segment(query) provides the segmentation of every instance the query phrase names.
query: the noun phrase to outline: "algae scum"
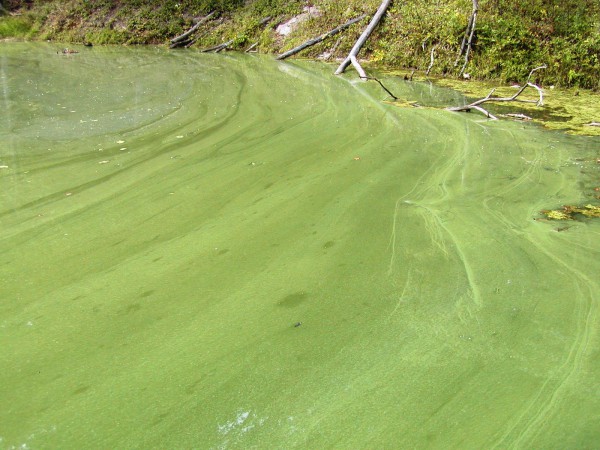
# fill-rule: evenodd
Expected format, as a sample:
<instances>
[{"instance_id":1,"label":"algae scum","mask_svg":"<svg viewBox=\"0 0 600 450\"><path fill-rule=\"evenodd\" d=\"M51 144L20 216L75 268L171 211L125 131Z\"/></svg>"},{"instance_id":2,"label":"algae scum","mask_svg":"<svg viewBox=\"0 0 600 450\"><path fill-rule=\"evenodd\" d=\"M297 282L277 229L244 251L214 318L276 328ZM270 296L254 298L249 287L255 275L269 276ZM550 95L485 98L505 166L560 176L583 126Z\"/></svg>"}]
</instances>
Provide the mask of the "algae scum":
<instances>
[{"instance_id":1,"label":"algae scum","mask_svg":"<svg viewBox=\"0 0 600 450\"><path fill-rule=\"evenodd\" d=\"M331 67L314 63L277 63L269 58L152 49L94 48L75 55L57 55L53 45L0 43L0 208L2 250L0 257L0 448L592 448L600 441L599 341L600 225L596 220L571 221L566 232L557 232L556 223L534 220L542 209L589 202L587 191L597 185L597 165L581 163L599 158L599 138L567 136L533 126L432 109L398 108L385 103L378 85L331 75ZM385 80L399 97L426 105L463 101L454 91L389 78Z\"/></svg>"}]
</instances>

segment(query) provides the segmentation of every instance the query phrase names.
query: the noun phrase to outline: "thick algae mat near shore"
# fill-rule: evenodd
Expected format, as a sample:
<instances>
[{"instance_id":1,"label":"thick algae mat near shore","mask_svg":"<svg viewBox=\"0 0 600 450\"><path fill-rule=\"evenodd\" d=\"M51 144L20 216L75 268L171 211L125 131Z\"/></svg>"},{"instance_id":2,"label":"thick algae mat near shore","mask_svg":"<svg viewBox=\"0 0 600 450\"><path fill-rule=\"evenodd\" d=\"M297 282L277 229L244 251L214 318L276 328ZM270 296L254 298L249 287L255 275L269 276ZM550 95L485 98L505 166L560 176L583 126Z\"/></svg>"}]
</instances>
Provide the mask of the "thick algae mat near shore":
<instances>
[{"instance_id":1,"label":"thick algae mat near shore","mask_svg":"<svg viewBox=\"0 0 600 450\"><path fill-rule=\"evenodd\" d=\"M599 343L600 225L595 221L575 222L566 232L557 232L554 224L535 221L539 210L580 202L595 173L578 162L599 156L600 140L548 132L532 126L431 109L401 109L383 103L378 85L331 76L331 67L313 63L276 63L268 58L176 52L153 49L99 48L68 56L56 55L55 47L38 44L0 44L0 166L0 240L0 448L593 448L600 440ZM452 91L386 79L400 96L433 106L461 101Z\"/></svg>"}]
</instances>

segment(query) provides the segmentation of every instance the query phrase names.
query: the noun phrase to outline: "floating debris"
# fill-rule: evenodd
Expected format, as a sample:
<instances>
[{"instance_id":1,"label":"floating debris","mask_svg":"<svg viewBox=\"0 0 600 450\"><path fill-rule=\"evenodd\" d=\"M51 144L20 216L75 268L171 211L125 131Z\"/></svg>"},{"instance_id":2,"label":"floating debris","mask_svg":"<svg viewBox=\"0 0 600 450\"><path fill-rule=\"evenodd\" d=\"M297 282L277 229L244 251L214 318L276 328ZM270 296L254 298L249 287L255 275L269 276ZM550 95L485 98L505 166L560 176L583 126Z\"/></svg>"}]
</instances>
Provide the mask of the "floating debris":
<instances>
[{"instance_id":1,"label":"floating debris","mask_svg":"<svg viewBox=\"0 0 600 450\"><path fill-rule=\"evenodd\" d=\"M546 216L547 219L556 220L575 220L579 217L594 218L600 218L600 206L588 204L582 207L570 205L565 205L561 210L542 210L541 213Z\"/></svg>"}]
</instances>

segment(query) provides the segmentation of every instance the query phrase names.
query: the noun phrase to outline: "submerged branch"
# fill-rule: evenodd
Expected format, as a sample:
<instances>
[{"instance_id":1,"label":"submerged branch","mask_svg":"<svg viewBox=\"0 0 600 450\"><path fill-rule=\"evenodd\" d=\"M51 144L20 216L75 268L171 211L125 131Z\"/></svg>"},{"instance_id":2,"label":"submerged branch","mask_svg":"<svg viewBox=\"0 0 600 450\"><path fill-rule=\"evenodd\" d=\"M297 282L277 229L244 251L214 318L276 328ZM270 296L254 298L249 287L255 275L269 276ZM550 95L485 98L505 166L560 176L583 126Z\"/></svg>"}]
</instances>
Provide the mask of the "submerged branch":
<instances>
[{"instance_id":1,"label":"submerged branch","mask_svg":"<svg viewBox=\"0 0 600 450\"><path fill-rule=\"evenodd\" d=\"M387 94L391 96L395 101L399 99L387 88L385 86L380 80L375 77L368 76L356 58L352 56L351 61L353 66L359 75L362 80L371 81L376 81L384 90Z\"/></svg>"}]
</instances>

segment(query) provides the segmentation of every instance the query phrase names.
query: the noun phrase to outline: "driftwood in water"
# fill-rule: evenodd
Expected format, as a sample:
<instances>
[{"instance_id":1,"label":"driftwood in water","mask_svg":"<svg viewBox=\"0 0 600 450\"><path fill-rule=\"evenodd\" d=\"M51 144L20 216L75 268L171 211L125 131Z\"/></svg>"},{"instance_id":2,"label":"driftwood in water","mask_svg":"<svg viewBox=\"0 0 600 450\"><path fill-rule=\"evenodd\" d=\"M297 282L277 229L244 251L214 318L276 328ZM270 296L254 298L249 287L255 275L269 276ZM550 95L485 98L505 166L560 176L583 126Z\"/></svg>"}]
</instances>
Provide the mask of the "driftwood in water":
<instances>
[{"instance_id":1,"label":"driftwood in water","mask_svg":"<svg viewBox=\"0 0 600 450\"><path fill-rule=\"evenodd\" d=\"M488 102L510 102L515 101L527 103L534 103L538 106L543 106L543 92L541 88L533 83L529 82L534 72L545 68L548 66L544 65L539 67L538 67L531 70L526 81L512 97L493 97L494 89L485 97L468 105L457 107L446 108L451 111L463 111L468 112L474 109L482 113L492 120L497 120L497 117L493 115L479 105ZM537 90L539 95L539 100L521 100L516 98L528 87L531 87Z\"/></svg>"},{"instance_id":2,"label":"driftwood in water","mask_svg":"<svg viewBox=\"0 0 600 450\"><path fill-rule=\"evenodd\" d=\"M518 113L510 113L508 114L504 114L503 116L519 120L528 121L534 120L531 117L524 114Z\"/></svg>"},{"instance_id":3,"label":"driftwood in water","mask_svg":"<svg viewBox=\"0 0 600 450\"><path fill-rule=\"evenodd\" d=\"M473 9L462 42L460 51L455 61L454 66L456 67L462 55L464 55L464 63L459 74L462 75L464 72L468 63L468 60L472 45L478 10L478 0L473 0Z\"/></svg>"},{"instance_id":4,"label":"driftwood in water","mask_svg":"<svg viewBox=\"0 0 600 450\"><path fill-rule=\"evenodd\" d=\"M360 67L358 63L355 64L352 60L354 58L355 62L358 54L365 42L376 27L387 10L392 0L383 0L377 11L371 20L368 26L358 39L348 55L336 70L335 74L338 75L344 72L347 67L352 63L355 68Z\"/></svg>"},{"instance_id":5,"label":"driftwood in water","mask_svg":"<svg viewBox=\"0 0 600 450\"><path fill-rule=\"evenodd\" d=\"M234 41L234 39L232 39L224 43L211 47L201 50L201 52L212 52L217 53L225 49L231 45Z\"/></svg>"},{"instance_id":6,"label":"driftwood in water","mask_svg":"<svg viewBox=\"0 0 600 450\"><path fill-rule=\"evenodd\" d=\"M193 41L190 37L201 25L209 20L215 13L214 11L205 16L202 18L198 19L197 23L186 32L170 40L171 43L170 48L174 48L186 45Z\"/></svg>"},{"instance_id":7,"label":"driftwood in water","mask_svg":"<svg viewBox=\"0 0 600 450\"><path fill-rule=\"evenodd\" d=\"M349 27L353 24L362 20L367 16L363 15L353 19L322 35L315 38L311 39L296 47L276 57L277 60L282 60L287 58L299 52L304 49L314 45L321 42L330 37L335 35Z\"/></svg>"}]
</instances>

